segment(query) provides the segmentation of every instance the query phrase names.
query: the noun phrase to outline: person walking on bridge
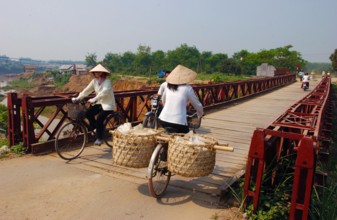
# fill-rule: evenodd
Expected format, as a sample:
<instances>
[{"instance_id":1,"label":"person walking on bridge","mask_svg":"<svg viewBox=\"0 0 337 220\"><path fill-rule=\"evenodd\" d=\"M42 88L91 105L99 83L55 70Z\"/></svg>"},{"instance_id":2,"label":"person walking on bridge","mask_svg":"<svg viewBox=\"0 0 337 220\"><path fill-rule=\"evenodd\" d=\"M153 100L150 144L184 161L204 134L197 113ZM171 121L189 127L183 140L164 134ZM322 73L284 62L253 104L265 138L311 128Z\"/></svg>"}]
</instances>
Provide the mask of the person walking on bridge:
<instances>
[{"instance_id":1,"label":"person walking on bridge","mask_svg":"<svg viewBox=\"0 0 337 220\"><path fill-rule=\"evenodd\" d=\"M170 74L166 79L167 84L167 88L165 88L162 98L164 105L163 109L159 117L160 123L163 127L170 127L175 129L179 133L189 133L189 128L187 122L186 116L187 112L186 107L189 101L197 112L198 117L202 117L204 112L202 105L196 96L192 87L186 83L192 82L196 78L197 74L192 70L188 68L181 65L178 65Z\"/></svg>"},{"instance_id":2,"label":"person walking on bridge","mask_svg":"<svg viewBox=\"0 0 337 220\"><path fill-rule=\"evenodd\" d=\"M107 69L100 64L99 64L88 72L93 75L94 78L83 91L79 93L78 97L72 99L73 103L83 99L89 95L94 92L95 96L87 101L91 104L86 114L87 119L88 118L90 126L90 130L94 130L96 127L96 141L93 143L96 145L101 145L103 141L103 135L104 127L103 123L105 119L109 114L113 112L115 105L115 100L114 93L112 89L110 80L106 77L111 74ZM97 121L95 116L97 115Z\"/></svg>"},{"instance_id":3,"label":"person walking on bridge","mask_svg":"<svg viewBox=\"0 0 337 220\"><path fill-rule=\"evenodd\" d=\"M166 87L167 87L167 83L166 81L164 82L160 85L158 92L158 95L162 96L164 92ZM164 78L166 79L168 77L171 72L167 70L162 70L158 75L159 78Z\"/></svg>"}]
</instances>

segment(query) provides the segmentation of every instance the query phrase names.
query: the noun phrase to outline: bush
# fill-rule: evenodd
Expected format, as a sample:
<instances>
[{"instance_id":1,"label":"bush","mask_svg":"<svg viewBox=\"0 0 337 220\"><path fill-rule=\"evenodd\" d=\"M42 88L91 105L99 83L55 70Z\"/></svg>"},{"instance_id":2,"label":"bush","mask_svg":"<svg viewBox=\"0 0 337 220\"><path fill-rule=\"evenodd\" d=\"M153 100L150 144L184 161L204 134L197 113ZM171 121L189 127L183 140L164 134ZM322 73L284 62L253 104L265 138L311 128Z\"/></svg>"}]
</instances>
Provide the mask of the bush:
<instances>
[{"instance_id":1,"label":"bush","mask_svg":"<svg viewBox=\"0 0 337 220\"><path fill-rule=\"evenodd\" d=\"M54 76L54 80L55 84L58 88L62 88L62 86L63 86L67 83L68 83L71 76L71 74L58 74Z\"/></svg>"},{"instance_id":2,"label":"bush","mask_svg":"<svg viewBox=\"0 0 337 220\"><path fill-rule=\"evenodd\" d=\"M21 142L17 145L15 145L10 148L11 152L15 153L16 155L21 156L25 154L27 150L27 147L24 146L22 142Z\"/></svg>"},{"instance_id":3,"label":"bush","mask_svg":"<svg viewBox=\"0 0 337 220\"><path fill-rule=\"evenodd\" d=\"M0 128L4 128L2 129L7 130L8 128L8 110L6 106L2 104L0 104Z\"/></svg>"}]
</instances>

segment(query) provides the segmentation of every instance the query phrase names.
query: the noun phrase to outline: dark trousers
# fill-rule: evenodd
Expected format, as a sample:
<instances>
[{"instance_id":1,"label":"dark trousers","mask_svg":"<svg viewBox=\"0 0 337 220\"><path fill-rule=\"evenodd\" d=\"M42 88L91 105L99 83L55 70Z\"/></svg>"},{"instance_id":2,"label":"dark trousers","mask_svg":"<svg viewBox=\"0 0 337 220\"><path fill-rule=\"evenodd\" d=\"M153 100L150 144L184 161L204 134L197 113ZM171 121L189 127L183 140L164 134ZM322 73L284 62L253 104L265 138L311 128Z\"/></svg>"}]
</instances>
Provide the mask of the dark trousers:
<instances>
[{"instance_id":1,"label":"dark trousers","mask_svg":"<svg viewBox=\"0 0 337 220\"><path fill-rule=\"evenodd\" d=\"M89 121L89 130L94 130L92 129L96 128L96 138L101 139L103 139L104 125L103 126L104 121L109 114L114 112L113 111L113 110L104 111L102 108L102 106L98 104L94 105L91 105L86 113L86 117ZM95 117L97 114L97 120Z\"/></svg>"},{"instance_id":2,"label":"dark trousers","mask_svg":"<svg viewBox=\"0 0 337 220\"><path fill-rule=\"evenodd\" d=\"M189 131L189 127L187 125L183 125L167 122L165 121L161 121L161 120L159 121L162 127L165 128L171 128L175 131L173 132L180 133L188 133Z\"/></svg>"}]
</instances>

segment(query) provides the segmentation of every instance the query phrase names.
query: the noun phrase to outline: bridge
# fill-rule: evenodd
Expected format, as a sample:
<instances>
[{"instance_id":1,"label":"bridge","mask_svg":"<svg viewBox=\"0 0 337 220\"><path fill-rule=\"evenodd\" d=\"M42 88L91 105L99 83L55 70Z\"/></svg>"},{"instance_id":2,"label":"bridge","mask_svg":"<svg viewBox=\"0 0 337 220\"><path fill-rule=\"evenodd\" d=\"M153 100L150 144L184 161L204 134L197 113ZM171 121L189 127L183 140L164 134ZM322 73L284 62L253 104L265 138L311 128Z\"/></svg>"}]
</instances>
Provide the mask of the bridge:
<instances>
[{"instance_id":1,"label":"bridge","mask_svg":"<svg viewBox=\"0 0 337 220\"><path fill-rule=\"evenodd\" d=\"M315 86L323 84L321 79L311 81L310 90L305 92L300 88L300 82L295 82L293 75L290 79L277 77L271 82L264 81L238 82L236 86L230 85L221 85L195 86L194 88L205 107L207 113L203 119L201 128L196 132L209 135L218 139L220 143L226 143L235 148L234 152L217 152L215 169L210 176L198 178L186 178L176 175L170 181L169 188L174 187L186 190L191 192L198 191L212 196L221 199L229 186L245 175L248 166L247 161L252 147L251 143L257 128L267 128L277 119L292 106L314 91ZM17 107L22 103L24 127L29 130L29 124L35 121L43 126L42 131L50 134L50 139L41 144L36 141L41 137L41 133L30 135L28 131L23 135L23 139L33 153L38 153L52 142L55 131L51 131L39 121L37 116L42 110L32 112L31 107L39 107L43 106L42 102L57 106L57 110L52 118L60 112L66 115L62 108L65 101L59 97L50 98L47 102L41 97L23 97L21 101L15 94L8 95L9 103L17 103ZM86 148L82 156L71 163L78 166L84 166L93 169L99 169L135 178L145 178L147 168L138 169L122 167L113 165L111 149L104 147L91 146ZM129 121L137 122L141 115L131 105L142 105L146 110L148 98L157 90L149 90L136 93L143 95L141 104L135 100L134 96L128 96L127 103L124 98L128 95L115 92L118 106ZM12 126L9 130L9 139L14 143L18 137L17 126ZM258 203L258 192L253 192L247 188L246 193L252 197L257 209ZM9 124L15 124L17 115L11 114L13 118ZM226 101L225 105L218 104ZM16 109L9 109L10 112ZM306 112L306 117L310 115ZM45 124L50 124L51 120ZM278 142L278 146L283 145ZM252 97L255 99L246 99Z\"/></svg>"},{"instance_id":2,"label":"bridge","mask_svg":"<svg viewBox=\"0 0 337 220\"><path fill-rule=\"evenodd\" d=\"M193 191L199 191L211 195L215 195L221 197L221 192L225 193L226 188L245 174L246 165L251 139L256 128L265 128L292 105L309 93L303 91L300 87L300 83L296 82L267 94L259 96L249 100L236 102L206 114L202 121L202 125L197 131L197 133L213 136L219 140L219 143L227 143L234 148L234 152L226 152L218 151L216 155L216 163L215 168L212 174L206 177L196 178L187 178L176 175L172 177L169 187L176 187ZM108 171L139 178L145 178L147 168L129 168L112 165L112 156L111 149L92 146L90 150L86 149L80 159L73 162L83 165L98 167ZM318 81L311 81L311 88L317 85Z\"/></svg>"}]
</instances>

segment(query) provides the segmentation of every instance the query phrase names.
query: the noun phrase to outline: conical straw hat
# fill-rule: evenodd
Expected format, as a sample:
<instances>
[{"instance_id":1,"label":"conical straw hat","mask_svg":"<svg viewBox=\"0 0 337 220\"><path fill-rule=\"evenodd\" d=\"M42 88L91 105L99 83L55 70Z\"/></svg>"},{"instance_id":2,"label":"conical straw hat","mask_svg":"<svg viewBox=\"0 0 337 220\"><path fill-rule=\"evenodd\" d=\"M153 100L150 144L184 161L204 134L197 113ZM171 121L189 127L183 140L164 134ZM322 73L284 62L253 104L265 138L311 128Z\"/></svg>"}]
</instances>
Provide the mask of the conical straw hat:
<instances>
[{"instance_id":1,"label":"conical straw hat","mask_svg":"<svg viewBox=\"0 0 337 220\"><path fill-rule=\"evenodd\" d=\"M197 77L197 73L190 69L181 65L179 65L173 69L169 76L166 78L166 82L177 85L185 84L191 82Z\"/></svg>"},{"instance_id":2,"label":"conical straw hat","mask_svg":"<svg viewBox=\"0 0 337 220\"><path fill-rule=\"evenodd\" d=\"M94 67L94 68L89 71L90 73L99 72L103 72L109 74L111 73L104 67L100 64L98 64L98 65Z\"/></svg>"}]
</instances>

